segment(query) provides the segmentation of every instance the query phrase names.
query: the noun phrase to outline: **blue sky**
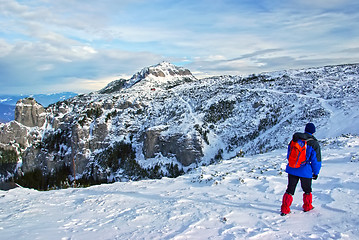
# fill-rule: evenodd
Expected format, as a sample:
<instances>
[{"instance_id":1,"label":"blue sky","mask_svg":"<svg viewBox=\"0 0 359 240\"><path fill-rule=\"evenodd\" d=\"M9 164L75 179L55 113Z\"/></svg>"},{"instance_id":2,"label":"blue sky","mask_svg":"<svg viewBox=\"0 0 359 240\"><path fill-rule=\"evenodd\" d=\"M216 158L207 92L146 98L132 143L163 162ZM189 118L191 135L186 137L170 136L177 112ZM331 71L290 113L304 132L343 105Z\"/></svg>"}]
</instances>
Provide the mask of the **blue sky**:
<instances>
[{"instance_id":1,"label":"blue sky","mask_svg":"<svg viewBox=\"0 0 359 240\"><path fill-rule=\"evenodd\" d=\"M0 0L0 79L1 83L0 94L32 94L71 91L82 93L98 90L111 81L123 77L127 78L144 67L167 61L189 69L199 78L216 75L244 75L269 71L348 63L359 63L359 1L355 0L192 0L89 0Z\"/></svg>"}]
</instances>

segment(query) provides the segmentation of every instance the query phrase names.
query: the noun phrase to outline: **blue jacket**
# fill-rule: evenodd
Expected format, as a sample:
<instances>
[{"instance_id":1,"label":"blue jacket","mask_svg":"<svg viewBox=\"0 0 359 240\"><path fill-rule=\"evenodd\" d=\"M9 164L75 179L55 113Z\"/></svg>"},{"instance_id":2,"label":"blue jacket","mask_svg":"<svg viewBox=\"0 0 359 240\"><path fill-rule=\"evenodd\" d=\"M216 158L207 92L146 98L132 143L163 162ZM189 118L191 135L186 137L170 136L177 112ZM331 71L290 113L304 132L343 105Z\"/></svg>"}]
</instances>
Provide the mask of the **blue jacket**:
<instances>
[{"instance_id":1,"label":"blue jacket","mask_svg":"<svg viewBox=\"0 0 359 240\"><path fill-rule=\"evenodd\" d=\"M287 165L286 170L287 173L293 175L306 178L312 178L313 174L318 175L320 171L321 167L321 153L319 144L317 140L312 134L306 132L304 133L295 133L293 136L293 141L297 141L299 139L306 140L307 142L306 159L306 163L302 166L298 168L293 168L289 167L289 164ZM289 151L289 147L287 157L288 158Z\"/></svg>"}]
</instances>

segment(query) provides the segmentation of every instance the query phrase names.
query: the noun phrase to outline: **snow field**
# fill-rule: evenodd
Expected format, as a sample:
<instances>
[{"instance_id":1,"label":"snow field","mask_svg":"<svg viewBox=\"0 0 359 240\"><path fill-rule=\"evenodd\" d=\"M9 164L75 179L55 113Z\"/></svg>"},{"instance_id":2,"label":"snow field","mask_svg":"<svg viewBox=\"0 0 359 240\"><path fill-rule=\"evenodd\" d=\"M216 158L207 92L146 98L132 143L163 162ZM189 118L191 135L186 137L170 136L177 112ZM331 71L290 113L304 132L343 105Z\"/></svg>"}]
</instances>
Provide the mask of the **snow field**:
<instances>
[{"instance_id":1,"label":"snow field","mask_svg":"<svg viewBox=\"0 0 359 240\"><path fill-rule=\"evenodd\" d=\"M305 214L302 210L302 190L298 184L290 215L283 217L279 215L281 199L287 185L287 175L284 171L286 150L278 150L265 154L248 157L226 160L214 165L201 167L175 179L147 180L136 182L121 182L90 187L83 189L70 189L41 192L30 189L20 188L0 192L0 239L147 239L312 239L359 239L359 203L358 197L359 191L359 156L359 136L344 136L322 142L323 167L318 179L313 182L313 203L315 209Z\"/></svg>"}]
</instances>

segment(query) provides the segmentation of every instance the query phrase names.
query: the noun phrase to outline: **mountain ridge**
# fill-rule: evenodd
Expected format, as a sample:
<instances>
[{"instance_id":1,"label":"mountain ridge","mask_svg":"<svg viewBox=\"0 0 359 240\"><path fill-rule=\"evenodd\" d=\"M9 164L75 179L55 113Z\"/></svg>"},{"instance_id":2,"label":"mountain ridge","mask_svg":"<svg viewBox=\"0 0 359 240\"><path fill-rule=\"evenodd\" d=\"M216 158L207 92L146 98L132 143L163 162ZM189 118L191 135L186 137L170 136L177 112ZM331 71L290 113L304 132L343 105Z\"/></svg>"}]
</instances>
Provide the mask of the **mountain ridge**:
<instances>
[{"instance_id":1,"label":"mountain ridge","mask_svg":"<svg viewBox=\"0 0 359 240\"><path fill-rule=\"evenodd\" d=\"M179 67L167 62L163 62L156 65L146 67L141 70L133 75L130 79L121 79L110 82L106 87L98 91L100 93L112 93L120 90L123 88L129 88L136 84L141 82L142 80L146 80L144 83L145 85L150 84L154 87L158 86L165 83L169 84L169 83L180 79L185 76L187 81L193 81L197 80L188 69L186 69Z\"/></svg>"},{"instance_id":2,"label":"mountain ridge","mask_svg":"<svg viewBox=\"0 0 359 240\"><path fill-rule=\"evenodd\" d=\"M301 130L308 121L316 122L319 138L329 137L328 132L337 136L350 130L352 134L359 134L358 119L359 64L281 71L247 76L225 76L197 79L188 70L171 65L163 76L158 70L153 74L148 74L151 69L168 67L168 62L143 69L128 80L118 80L99 91L77 96L44 108L44 113L41 118L33 121L44 124L30 128L19 121L1 125L0 147L15 151L22 164L17 169L19 175L39 169L44 174L49 174L55 169L67 168L68 175L72 175L75 168L77 178L111 181L123 181L166 176L174 177L202 164L209 164L240 155L249 155L262 153L286 146L293 132ZM15 134L14 128L22 129L26 136ZM181 74L172 74L174 66ZM346 126L340 124L344 119L348 119ZM29 105L39 109L34 101ZM128 81L135 84L126 85Z\"/></svg>"}]
</instances>

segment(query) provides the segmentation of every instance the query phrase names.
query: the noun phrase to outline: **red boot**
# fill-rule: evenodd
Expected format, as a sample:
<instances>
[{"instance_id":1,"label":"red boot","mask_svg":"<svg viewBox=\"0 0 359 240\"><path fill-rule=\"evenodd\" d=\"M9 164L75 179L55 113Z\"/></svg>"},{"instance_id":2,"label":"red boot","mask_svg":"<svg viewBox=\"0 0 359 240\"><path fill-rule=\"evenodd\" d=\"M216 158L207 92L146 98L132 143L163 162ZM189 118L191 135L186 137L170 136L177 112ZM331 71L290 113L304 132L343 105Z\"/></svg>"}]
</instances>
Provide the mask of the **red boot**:
<instances>
[{"instance_id":1,"label":"red boot","mask_svg":"<svg viewBox=\"0 0 359 240\"><path fill-rule=\"evenodd\" d=\"M309 193L304 193L303 196L303 202L304 202L303 206L303 210L306 212L311 210L315 207L312 206L312 195L311 193L307 194Z\"/></svg>"},{"instance_id":2,"label":"red boot","mask_svg":"<svg viewBox=\"0 0 359 240\"><path fill-rule=\"evenodd\" d=\"M292 203L293 199L292 195L291 195L286 192L283 197L282 202L281 211L281 215L285 215L290 213L290 207Z\"/></svg>"}]
</instances>

